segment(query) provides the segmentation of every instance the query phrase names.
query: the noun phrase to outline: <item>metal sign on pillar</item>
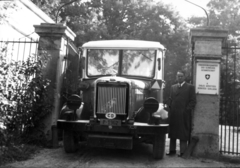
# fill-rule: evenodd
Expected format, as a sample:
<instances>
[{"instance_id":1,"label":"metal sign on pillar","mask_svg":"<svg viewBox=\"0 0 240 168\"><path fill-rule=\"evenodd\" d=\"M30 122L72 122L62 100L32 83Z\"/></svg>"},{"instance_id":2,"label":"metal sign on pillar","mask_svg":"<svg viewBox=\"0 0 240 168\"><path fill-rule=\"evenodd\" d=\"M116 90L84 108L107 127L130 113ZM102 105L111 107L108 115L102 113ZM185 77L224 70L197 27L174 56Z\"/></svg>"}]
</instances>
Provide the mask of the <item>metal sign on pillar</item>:
<instances>
[{"instance_id":1,"label":"metal sign on pillar","mask_svg":"<svg viewBox=\"0 0 240 168\"><path fill-rule=\"evenodd\" d=\"M204 94L217 95L219 94L220 76L220 60L209 60L197 59L196 62L196 86L195 84L197 94Z\"/></svg>"}]
</instances>

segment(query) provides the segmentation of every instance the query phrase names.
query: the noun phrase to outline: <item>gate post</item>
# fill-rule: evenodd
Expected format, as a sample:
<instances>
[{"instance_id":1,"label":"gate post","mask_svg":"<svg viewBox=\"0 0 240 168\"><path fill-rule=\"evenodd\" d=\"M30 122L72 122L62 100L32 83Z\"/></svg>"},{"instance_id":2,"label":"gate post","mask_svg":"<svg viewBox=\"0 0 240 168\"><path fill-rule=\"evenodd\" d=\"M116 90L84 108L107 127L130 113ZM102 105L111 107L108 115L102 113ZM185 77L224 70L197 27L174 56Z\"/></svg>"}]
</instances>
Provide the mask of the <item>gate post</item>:
<instances>
[{"instance_id":1,"label":"gate post","mask_svg":"<svg viewBox=\"0 0 240 168\"><path fill-rule=\"evenodd\" d=\"M44 54L46 56L50 58L47 63L45 69L43 69L43 73L44 77L50 80L50 85L52 89L48 93L53 106L52 113L45 119L44 123L45 127L44 132L47 136L47 140L52 140L53 147L58 147L57 126L57 121L60 110L60 94L62 85L63 77L64 59L66 58L68 41L73 41L76 35L67 27L62 24L55 24L43 23L40 25L35 25L35 32L40 36L38 49L38 53L40 56Z\"/></svg>"},{"instance_id":2,"label":"gate post","mask_svg":"<svg viewBox=\"0 0 240 168\"><path fill-rule=\"evenodd\" d=\"M195 28L190 30L190 39L192 51L193 67L193 83L196 89L196 93L197 103L194 112L192 120L192 125L193 127L192 132L192 136L198 136L199 140L196 146L193 151L193 156L200 157L208 158L217 159L219 155L219 125L220 93L220 70L222 51L222 47L223 43L226 39L227 35L227 30L222 30L218 27L202 27L200 28Z\"/></svg>"}]
</instances>

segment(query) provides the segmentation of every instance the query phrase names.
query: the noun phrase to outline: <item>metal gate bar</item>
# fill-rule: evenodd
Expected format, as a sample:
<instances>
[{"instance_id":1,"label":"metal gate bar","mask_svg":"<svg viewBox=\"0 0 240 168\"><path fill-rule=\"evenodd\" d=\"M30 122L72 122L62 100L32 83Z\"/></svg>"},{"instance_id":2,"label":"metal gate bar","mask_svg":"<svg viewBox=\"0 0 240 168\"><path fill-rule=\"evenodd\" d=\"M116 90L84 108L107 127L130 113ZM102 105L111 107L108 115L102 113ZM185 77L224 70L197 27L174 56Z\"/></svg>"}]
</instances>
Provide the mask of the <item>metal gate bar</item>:
<instances>
[{"instance_id":1,"label":"metal gate bar","mask_svg":"<svg viewBox=\"0 0 240 168\"><path fill-rule=\"evenodd\" d=\"M12 61L16 61L20 63L22 62L31 56L35 56L34 57L37 61L38 42L39 44L38 40L28 39L24 39L20 40L20 39L18 40L0 40L0 46L1 52L4 52L4 56L7 60L9 65L11 66ZM24 89L21 82L19 82L17 88L20 89ZM3 88L6 89L8 88Z\"/></svg>"},{"instance_id":2,"label":"metal gate bar","mask_svg":"<svg viewBox=\"0 0 240 168\"><path fill-rule=\"evenodd\" d=\"M220 110L219 129L219 141L220 143L219 150L221 154L227 154L240 155L239 143L240 141L238 133L240 124L239 123L239 118L240 112L239 114L240 102L239 104L240 98L240 49L237 44L229 43L223 49L221 76Z\"/></svg>"}]
</instances>

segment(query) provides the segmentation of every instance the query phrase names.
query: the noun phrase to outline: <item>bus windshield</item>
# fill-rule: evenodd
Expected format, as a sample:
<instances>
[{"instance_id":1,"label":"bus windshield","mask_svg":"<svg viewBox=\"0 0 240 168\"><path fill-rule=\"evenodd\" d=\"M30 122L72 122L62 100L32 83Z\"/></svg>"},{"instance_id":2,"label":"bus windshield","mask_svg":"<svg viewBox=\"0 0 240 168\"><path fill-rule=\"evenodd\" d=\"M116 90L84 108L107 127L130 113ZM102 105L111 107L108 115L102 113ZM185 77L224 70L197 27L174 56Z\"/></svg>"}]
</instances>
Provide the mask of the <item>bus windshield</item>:
<instances>
[{"instance_id":1,"label":"bus windshield","mask_svg":"<svg viewBox=\"0 0 240 168\"><path fill-rule=\"evenodd\" d=\"M134 50L100 49L89 49L87 53L88 57L86 58L88 59L87 64L87 75L90 76L116 75L121 76L133 76L146 77L150 78L153 77L156 57L156 50Z\"/></svg>"}]
</instances>

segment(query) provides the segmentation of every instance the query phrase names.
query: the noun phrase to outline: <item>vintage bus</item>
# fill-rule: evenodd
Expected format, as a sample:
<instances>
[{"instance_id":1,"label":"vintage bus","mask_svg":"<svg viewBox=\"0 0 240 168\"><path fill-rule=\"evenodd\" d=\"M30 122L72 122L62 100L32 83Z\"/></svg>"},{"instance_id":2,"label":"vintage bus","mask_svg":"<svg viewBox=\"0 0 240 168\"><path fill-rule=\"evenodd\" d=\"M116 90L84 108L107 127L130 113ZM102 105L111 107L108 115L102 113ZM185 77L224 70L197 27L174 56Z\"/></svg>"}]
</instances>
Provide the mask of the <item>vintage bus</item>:
<instances>
[{"instance_id":1,"label":"vintage bus","mask_svg":"<svg viewBox=\"0 0 240 168\"><path fill-rule=\"evenodd\" d=\"M153 157L157 159L163 159L165 148L165 138L168 130L167 113L164 109L163 101L164 79L164 61L165 47L158 42L137 40L102 40L100 41L92 41L85 43L82 47L82 51L80 65L82 76L78 86L80 91L80 94L74 94L68 97L66 105L62 109L60 117L57 122L58 128L63 130L63 138L64 148L67 153L76 152L78 141L86 141L89 146L96 147L116 148L125 149L132 149L133 143L140 142L152 144L153 148Z\"/></svg>"}]
</instances>

